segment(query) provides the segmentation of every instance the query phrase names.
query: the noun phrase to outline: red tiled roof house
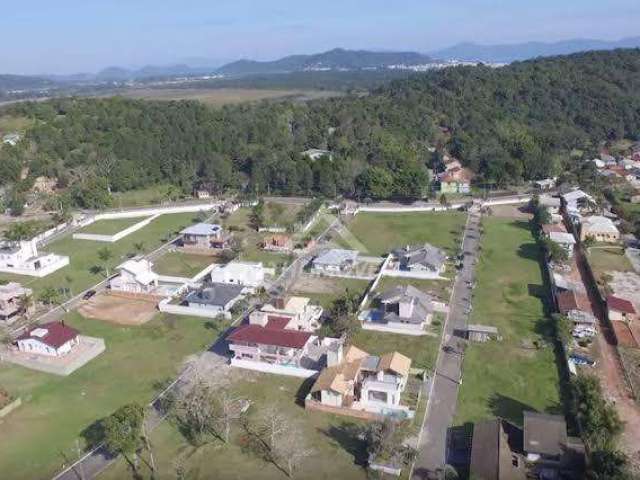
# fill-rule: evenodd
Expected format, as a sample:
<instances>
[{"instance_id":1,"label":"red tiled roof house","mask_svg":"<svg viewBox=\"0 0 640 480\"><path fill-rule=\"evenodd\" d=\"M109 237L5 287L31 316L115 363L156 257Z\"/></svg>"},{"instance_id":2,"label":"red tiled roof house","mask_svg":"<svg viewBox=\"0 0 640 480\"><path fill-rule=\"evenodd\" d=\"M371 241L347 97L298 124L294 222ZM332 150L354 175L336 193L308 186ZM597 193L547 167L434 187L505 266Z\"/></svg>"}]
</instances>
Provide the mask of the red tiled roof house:
<instances>
[{"instance_id":1,"label":"red tiled roof house","mask_svg":"<svg viewBox=\"0 0 640 480\"><path fill-rule=\"evenodd\" d=\"M78 337L79 331L67 326L62 322L50 322L45 324L33 327L17 338L15 342L19 351L41 355L57 357L68 354L79 342Z\"/></svg>"},{"instance_id":2,"label":"red tiled roof house","mask_svg":"<svg viewBox=\"0 0 640 480\"><path fill-rule=\"evenodd\" d=\"M632 303L625 299L610 294L607 298L607 307L609 319L612 321L622 321L631 322L637 318L637 313Z\"/></svg>"}]
</instances>

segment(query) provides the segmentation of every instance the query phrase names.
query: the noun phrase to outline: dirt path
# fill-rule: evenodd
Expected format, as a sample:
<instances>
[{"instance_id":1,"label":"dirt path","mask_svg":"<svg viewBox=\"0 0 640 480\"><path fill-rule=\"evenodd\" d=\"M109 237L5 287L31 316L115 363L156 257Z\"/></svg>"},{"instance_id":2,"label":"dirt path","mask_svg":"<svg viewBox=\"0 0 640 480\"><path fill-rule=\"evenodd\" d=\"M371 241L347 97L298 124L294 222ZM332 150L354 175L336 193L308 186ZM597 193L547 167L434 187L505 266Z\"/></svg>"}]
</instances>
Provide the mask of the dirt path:
<instances>
[{"instance_id":1,"label":"dirt path","mask_svg":"<svg viewBox=\"0 0 640 480\"><path fill-rule=\"evenodd\" d=\"M620 447L630 458L636 470L640 465L640 408L633 399L631 391L626 381L625 374L615 342L613 333L606 322L606 313L600 301L596 286L590 283L584 256L580 252L576 252L577 265L591 303L592 312L598 319L601 334L597 336L597 340L600 353L600 362L596 372L602 384L605 396L615 404L620 417L626 424L621 438Z\"/></svg>"}]
</instances>

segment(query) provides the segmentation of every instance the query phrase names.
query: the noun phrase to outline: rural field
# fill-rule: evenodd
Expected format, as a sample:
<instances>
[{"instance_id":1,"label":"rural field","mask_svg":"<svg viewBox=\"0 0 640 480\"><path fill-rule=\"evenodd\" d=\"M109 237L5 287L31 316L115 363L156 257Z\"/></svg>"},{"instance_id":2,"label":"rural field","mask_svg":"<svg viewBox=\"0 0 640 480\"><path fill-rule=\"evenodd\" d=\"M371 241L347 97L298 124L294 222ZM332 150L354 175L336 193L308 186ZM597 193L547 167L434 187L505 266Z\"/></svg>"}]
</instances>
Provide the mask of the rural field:
<instances>
[{"instance_id":1,"label":"rural field","mask_svg":"<svg viewBox=\"0 0 640 480\"><path fill-rule=\"evenodd\" d=\"M469 345L465 353L462 384L458 401L456 424L462 424L498 416L521 426L523 410L534 410L551 413L561 413L558 372L545 309L547 290L543 282L540 263L541 253L526 221L495 217L483 219L484 236L481 243L482 250L477 268L477 286L474 292L473 311L469 322L496 326L504 340Z\"/></svg>"},{"instance_id":2,"label":"rural field","mask_svg":"<svg viewBox=\"0 0 640 480\"><path fill-rule=\"evenodd\" d=\"M130 257L142 252L148 252L158 247L173 237L183 228L197 220L195 213L183 213L162 215L145 227L114 243L110 244L86 240L76 240L68 235L47 245L47 247L42 250L71 257L69 265L43 278L26 277L7 274L0 274L0 280L15 280L33 289L36 295L47 287L59 288L64 287L70 289L72 295L77 294L87 288L99 282L105 278L105 272L98 267L108 267L110 274L115 267ZM103 262L98 255L98 250L107 247L112 253L112 257L107 261ZM141 246L142 250L137 249Z\"/></svg>"},{"instance_id":3,"label":"rural field","mask_svg":"<svg viewBox=\"0 0 640 480\"><path fill-rule=\"evenodd\" d=\"M217 88L201 89L193 88L189 89L173 88L160 88L156 89L146 88L144 89L127 89L117 94L121 96L138 99L171 101L180 100L195 100L216 107L227 105L265 100L304 99L319 99L340 96L340 92L317 90L257 89L229 88Z\"/></svg>"},{"instance_id":4,"label":"rural field","mask_svg":"<svg viewBox=\"0 0 640 480\"><path fill-rule=\"evenodd\" d=\"M0 477L8 479L37 478L49 478L65 464L69 464L78 457L77 446L84 447L83 432L95 422L128 402L148 403L168 380L174 378L186 357L203 349L219 335L224 325L188 317L175 317L159 314L151 322L139 327L123 327L96 320L89 320L74 312L67 315L65 321L85 335L104 338L107 347L105 352L68 377L62 377L38 372L5 363L0 364L0 384L11 393L22 398L23 405L2 420L0 440L0 463L2 470Z\"/></svg>"},{"instance_id":5,"label":"rural field","mask_svg":"<svg viewBox=\"0 0 640 480\"><path fill-rule=\"evenodd\" d=\"M366 249L363 253L378 256L388 253L392 249L408 245L423 243L427 242L444 249L450 254L456 254L466 217L462 212L432 213L373 213L361 212L346 226L360 246ZM350 248L357 248L358 244Z\"/></svg>"}]
</instances>

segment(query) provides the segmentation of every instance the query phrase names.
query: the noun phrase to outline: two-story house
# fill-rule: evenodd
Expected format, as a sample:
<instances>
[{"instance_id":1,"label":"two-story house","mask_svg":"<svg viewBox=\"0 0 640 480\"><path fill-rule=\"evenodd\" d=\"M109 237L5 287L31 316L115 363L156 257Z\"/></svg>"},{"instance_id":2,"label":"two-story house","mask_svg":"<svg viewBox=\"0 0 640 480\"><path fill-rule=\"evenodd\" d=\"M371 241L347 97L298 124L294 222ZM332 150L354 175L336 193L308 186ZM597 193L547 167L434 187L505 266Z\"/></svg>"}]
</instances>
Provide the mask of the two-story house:
<instances>
[{"instance_id":1,"label":"two-story house","mask_svg":"<svg viewBox=\"0 0 640 480\"><path fill-rule=\"evenodd\" d=\"M11 282L4 285L0 285L0 322L4 322L6 325L12 323L22 314L25 307L23 299L32 295L32 290L28 288L22 287L19 283Z\"/></svg>"},{"instance_id":2,"label":"two-story house","mask_svg":"<svg viewBox=\"0 0 640 480\"><path fill-rule=\"evenodd\" d=\"M184 248L198 250L223 249L228 247L229 242L229 238L220 225L216 224L202 223L189 226L180 232L182 236L181 243Z\"/></svg>"},{"instance_id":3,"label":"two-story house","mask_svg":"<svg viewBox=\"0 0 640 480\"><path fill-rule=\"evenodd\" d=\"M276 298L272 304L265 304L251 313L249 317L249 323L265 327L270 322L275 321L286 322L282 328L312 332L320 326L319 321L323 311L322 307L312 304L308 297L291 296Z\"/></svg>"}]
</instances>

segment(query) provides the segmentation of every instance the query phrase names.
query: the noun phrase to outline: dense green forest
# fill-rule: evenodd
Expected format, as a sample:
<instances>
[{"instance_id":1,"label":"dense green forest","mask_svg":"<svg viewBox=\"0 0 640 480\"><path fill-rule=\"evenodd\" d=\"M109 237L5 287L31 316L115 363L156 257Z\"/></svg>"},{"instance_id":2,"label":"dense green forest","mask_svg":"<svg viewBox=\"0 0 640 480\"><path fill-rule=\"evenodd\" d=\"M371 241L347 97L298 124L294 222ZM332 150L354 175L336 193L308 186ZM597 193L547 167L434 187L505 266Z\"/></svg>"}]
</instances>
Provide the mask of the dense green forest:
<instances>
[{"instance_id":1,"label":"dense green forest","mask_svg":"<svg viewBox=\"0 0 640 480\"><path fill-rule=\"evenodd\" d=\"M107 190L123 191L169 181L189 192L199 181L213 184L218 190L237 189L255 193L354 195L373 198L422 196L428 191L428 168L438 164L442 150L447 150L476 172L478 180L504 185L561 173L572 149L594 152L601 141L628 138L637 139L640 134L640 50L617 50L526 61L497 69L486 67L456 67L396 80L365 95L355 95L308 102L265 102L214 109L195 102L161 102L116 98L94 99L70 98L7 106L5 114L29 117L36 120L19 146L0 149L0 184L22 184L18 181L22 167L29 165L29 179L42 175L58 177L61 186L69 186L69 200L81 206L95 207L108 200ZM306 148L326 148L334 153L333 160L326 157L313 161L300 155Z\"/></svg>"}]
</instances>

